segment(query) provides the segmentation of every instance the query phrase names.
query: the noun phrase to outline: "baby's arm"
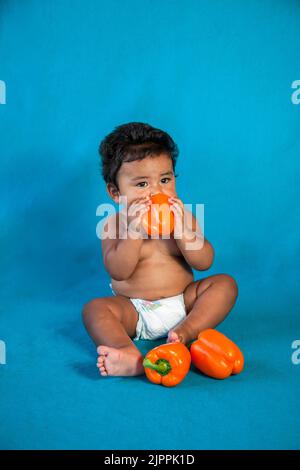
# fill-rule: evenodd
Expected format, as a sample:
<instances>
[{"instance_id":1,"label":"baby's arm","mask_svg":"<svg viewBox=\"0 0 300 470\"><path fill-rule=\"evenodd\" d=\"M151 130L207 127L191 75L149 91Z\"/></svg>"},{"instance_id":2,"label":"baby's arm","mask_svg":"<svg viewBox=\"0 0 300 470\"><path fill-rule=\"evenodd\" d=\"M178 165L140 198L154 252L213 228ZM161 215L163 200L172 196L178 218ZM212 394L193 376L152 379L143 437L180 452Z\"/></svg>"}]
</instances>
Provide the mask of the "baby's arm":
<instances>
[{"instance_id":1,"label":"baby's arm","mask_svg":"<svg viewBox=\"0 0 300 470\"><path fill-rule=\"evenodd\" d=\"M208 240L204 238L200 227L195 217L191 214L191 218L192 224L188 223L188 226L181 238L175 239L180 250L185 259L190 266L195 269L200 271L209 269L213 262L214 254L214 250L211 244Z\"/></svg>"},{"instance_id":2,"label":"baby's arm","mask_svg":"<svg viewBox=\"0 0 300 470\"><path fill-rule=\"evenodd\" d=\"M130 278L139 260L143 240L142 238L134 239L130 238L122 239L118 239L118 230L117 233L117 239L112 239L108 238L102 240L102 252L104 264L106 269L113 279L120 281Z\"/></svg>"},{"instance_id":3,"label":"baby's arm","mask_svg":"<svg viewBox=\"0 0 300 470\"><path fill-rule=\"evenodd\" d=\"M120 217L119 213L109 221L115 224L116 234L116 239L106 238L102 240L102 251L105 266L112 278L119 281L129 279L134 271L136 267L140 257L141 248L143 243L143 237L140 232L143 216L148 210L151 202L149 197L140 197L131 201L128 207L128 212L126 216L126 221L122 216L120 227L119 227ZM122 230L122 238L119 238L119 228ZM130 227L134 221L134 227Z\"/></svg>"}]
</instances>

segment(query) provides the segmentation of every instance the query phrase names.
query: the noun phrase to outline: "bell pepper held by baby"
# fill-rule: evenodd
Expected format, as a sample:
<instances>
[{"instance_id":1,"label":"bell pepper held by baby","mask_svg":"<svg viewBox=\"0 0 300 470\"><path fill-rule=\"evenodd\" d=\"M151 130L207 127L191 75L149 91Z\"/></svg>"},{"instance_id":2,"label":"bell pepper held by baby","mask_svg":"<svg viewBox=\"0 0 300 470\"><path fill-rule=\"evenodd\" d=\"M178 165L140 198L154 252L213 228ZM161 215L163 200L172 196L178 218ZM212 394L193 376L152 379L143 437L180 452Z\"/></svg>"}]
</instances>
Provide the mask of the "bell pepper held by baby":
<instances>
[{"instance_id":1,"label":"bell pepper held by baby","mask_svg":"<svg viewBox=\"0 0 300 470\"><path fill-rule=\"evenodd\" d=\"M231 375L238 374L243 370L244 364L244 358L242 353L238 346L223 334L213 329L208 329L203 331L198 335L198 339L191 344L190 349L191 358L193 365L206 375L218 379L225 379Z\"/></svg>"},{"instance_id":2,"label":"bell pepper held by baby","mask_svg":"<svg viewBox=\"0 0 300 470\"><path fill-rule=\"evenodd\" d=\"M159 193L152 196L150 210L143 216L142 220L142 224L147 234L151 236L164 235L168 235L172 233L174 229L174 214L170 209L171 205L169 201L169 196L163 193Z\"/></svg>"},{"instance_id":3,"label":"bell pepper held by baby","mask_svg":"<svg viewBox=\"0 0 300 470\"><path fill-rule=\"evenodd\" d=\"M152 382L156 384L160 384L169 387L175 386L182 382L190 369L191 361L191 356L187 347L182 343L176 342L178 343L167 343L156 347L147 353L144 359L143 364L147 378Z\"/></svg>"}]
</instances>

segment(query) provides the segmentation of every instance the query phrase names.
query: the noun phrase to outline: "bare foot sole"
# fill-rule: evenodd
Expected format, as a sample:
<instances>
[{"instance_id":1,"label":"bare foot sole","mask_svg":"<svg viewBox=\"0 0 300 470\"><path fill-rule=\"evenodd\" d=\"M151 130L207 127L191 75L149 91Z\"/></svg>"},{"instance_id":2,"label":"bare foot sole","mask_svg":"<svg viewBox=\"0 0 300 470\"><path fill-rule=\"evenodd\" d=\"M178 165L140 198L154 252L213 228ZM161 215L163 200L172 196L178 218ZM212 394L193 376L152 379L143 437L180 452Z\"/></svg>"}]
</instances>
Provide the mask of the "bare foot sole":
<instances>
[{"instance_id":1,"label":"bare foot sole","mask_svg":"<svg viewBox=\"0 0 300 470\"><path fill-rule=\"evenodd\" d=\"M144 373L144 368L142 364L143 360L143 356L137 352L133 351L132 348L121 348L119 349L106 346L100 346L96 349L99 355L97 362L97 366L101 375L104 376L131 376L140 375Z\"/></svg>"}]
</instances>

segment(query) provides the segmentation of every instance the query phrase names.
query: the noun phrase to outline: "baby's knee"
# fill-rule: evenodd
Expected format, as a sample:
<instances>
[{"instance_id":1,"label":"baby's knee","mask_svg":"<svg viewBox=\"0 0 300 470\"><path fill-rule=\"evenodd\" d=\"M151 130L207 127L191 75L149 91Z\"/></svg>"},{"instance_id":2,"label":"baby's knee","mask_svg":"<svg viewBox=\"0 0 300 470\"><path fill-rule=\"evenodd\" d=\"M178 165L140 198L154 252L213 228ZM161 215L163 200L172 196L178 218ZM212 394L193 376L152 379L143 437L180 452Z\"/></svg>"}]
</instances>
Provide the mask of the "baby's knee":
<instances>
[{"instance_id":1,"label":"baby's knee","mask_svg":"<svg viewBox=\"0 0 300 470\"><path fill-rule=\"evenodd\" d=\"M83 306L82 313L83 322L85 323L89 320L96 315L98 316L100 313L100 315L106 310L105 308L105 304L104 299L100 298L98 298L92 300L88 302Z\"/></svg>"},{"instance_id":2,"label":"baby's knee","mask_svg":"<svg viewBox=\"0 0 300 470\"><path fill-rule=\"evenodd\" d=\"M86 304L84 306L82 310L82 315L84 324L91 322L98 321L96 322L106 321L107 319L116 318L121 322L121 312L118 305L114 304L114 299L107 297L102 298L97 298L92 300Z\"/></svg>"},{"instance_id":3,"label":"baby's knee","mask_svg":"<svg viewBox=\"0 0 300 470\"><path fill-rule=\"evenodd\" d=\"M218 284L222 286L228 295L234 300L237 298L238 294L238 286L236 280L231 276L227 274L220 274L218 277Z\"/></svg>"}]
</instances>

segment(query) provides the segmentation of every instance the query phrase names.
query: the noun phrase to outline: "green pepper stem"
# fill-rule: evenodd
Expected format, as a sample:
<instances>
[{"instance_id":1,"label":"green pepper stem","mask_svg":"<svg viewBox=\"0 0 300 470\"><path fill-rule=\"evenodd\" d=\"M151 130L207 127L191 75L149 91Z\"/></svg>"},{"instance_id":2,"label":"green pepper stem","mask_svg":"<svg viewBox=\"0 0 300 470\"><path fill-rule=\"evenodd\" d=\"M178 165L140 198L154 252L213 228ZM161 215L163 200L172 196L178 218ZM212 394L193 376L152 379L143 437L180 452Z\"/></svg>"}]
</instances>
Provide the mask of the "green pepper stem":
<instances>
[{"instance_id":1,"label":"green pepper stem","mask_svg":"<svg viewBox=\"0 0 300 470\"><path fill-rule=\"evenodd\" d=\"M171 366L168 360L164 359L158 359L155 364L148 358L145 358L143 362L143 366L146 368L149 368L156 371L163 376L168 374L171 370Z\"/></svg>"}]
</instances>

